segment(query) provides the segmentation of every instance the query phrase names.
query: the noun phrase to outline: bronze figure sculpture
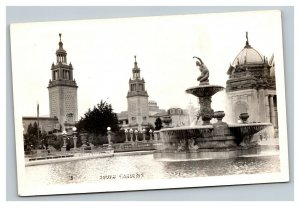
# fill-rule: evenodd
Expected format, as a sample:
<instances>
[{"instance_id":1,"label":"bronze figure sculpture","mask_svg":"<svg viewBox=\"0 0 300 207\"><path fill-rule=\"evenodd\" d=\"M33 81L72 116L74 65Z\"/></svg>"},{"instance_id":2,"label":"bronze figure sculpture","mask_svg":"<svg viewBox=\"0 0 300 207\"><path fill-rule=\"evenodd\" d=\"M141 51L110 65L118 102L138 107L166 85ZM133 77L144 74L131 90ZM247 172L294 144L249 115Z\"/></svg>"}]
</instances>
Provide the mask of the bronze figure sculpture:
<instances>
[{"instance_id":1,"label":"bronze figure sculpture","mask_svg":"<svg viewBox=\"0 0 300 207\"><path fill-rule=\"evenodd\" d=\"M199 57L194 56L193 58L195 58L199 60L197 61L196 62L196 66L198 66L201 73L201 74L197 79L198 82L199 80L200 84L200 85L207 84L209 84L209 71L205 64L203 62Z\"/></svg>"}]
</instances>

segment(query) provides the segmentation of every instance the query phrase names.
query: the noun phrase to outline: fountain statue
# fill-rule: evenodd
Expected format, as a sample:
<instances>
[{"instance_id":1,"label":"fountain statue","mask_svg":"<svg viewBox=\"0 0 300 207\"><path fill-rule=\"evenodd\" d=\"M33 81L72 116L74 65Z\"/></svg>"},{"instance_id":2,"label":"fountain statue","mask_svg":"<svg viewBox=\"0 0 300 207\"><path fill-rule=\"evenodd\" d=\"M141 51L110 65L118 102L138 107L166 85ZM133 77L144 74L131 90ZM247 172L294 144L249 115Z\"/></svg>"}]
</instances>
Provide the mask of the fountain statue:
<instances>
[{"instance_id":1,"label":"fountain statue","mask_svg":"<svg viewBox=\"0 0 300 207\"><path fill-rule=\"evenodd\" d=\"M198 82L199 80L200 84L200 85L205 84L209 84L209 71L206 66L203 62L199 57L194 56L193 58L195 58L199 60L197 61L196 62L196 66L198 66L201 73L201 74L197 79Z\"/></svg>"},{"instance_id":2,"label":"fountain statue","mask_svg":"<svg viewBox=\"0 0 300 207\"><path fill-rule=\"evenodd\" d=\"M212 96L225 88L220 85L209 85L209 72L203 61L200 58L193 56L197 59L196 64L199 68L202 74L196 79L201 83L197 86L186 89L186 92L195 96L199 99L200 110L197 116L202 118L203 124L184 127L164 128L159 131L161 139L161 145L160 149L156 150L153 157L157 159L162 158L177 159L208 158L210 159L215 158L220 159L238 156L249 153L256 153L258 141L254 137L253 135L271 125L270 123L248 123L249 114L245 113L241 114L240 117L243 121L242 123L231 124L221 121L225 115L224 111L215 111L211 108ZM218 121L212 124L210 120L214 118Z\"/></svg>"}]
</instances>

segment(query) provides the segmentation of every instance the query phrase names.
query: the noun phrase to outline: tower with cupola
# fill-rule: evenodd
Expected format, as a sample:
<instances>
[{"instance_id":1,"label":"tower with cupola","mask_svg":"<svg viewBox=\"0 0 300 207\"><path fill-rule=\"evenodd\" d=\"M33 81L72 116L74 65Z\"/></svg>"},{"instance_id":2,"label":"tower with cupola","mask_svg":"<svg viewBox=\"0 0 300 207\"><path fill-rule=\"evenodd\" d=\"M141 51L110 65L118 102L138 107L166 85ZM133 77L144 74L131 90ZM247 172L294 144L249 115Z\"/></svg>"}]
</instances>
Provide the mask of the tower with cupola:
<instances>
[{"instance_id":1,"label":"tower with cupola","mask_svg":"<svg viewBox=\"0 0 300 207\"><path fill-rule=\"evenodd\" d=\"M136 59L136 56L134 56L135 60L133 69L132 70L132 76L129 80L129 90L127 94L128 112L128 117L129 127L137 129L140 131L145 127L149 126L149 119L148 98L148 94L145 88L145 82L143 78L141 78L140 69L138 66Z\"/></svg>"},{"instance_id":2,"label":"tower with cupola","mask_svg":"<svg viewBox=\"0 0 300 207\"><path fill-rule=\"evenodd\" d=\"M77 89L78 87L76 82L73 76L73 67L71 63L67 64L67 51L63 48L63 44L61 38L62 34L59 34L59 47L56 51L56 63L52 63L51 70L51 78L48 85L49 99L50 117L57 117L60 124L61 124L64 130L67 125L74 124L78 119Z\"/></svg>"}]
</instances>

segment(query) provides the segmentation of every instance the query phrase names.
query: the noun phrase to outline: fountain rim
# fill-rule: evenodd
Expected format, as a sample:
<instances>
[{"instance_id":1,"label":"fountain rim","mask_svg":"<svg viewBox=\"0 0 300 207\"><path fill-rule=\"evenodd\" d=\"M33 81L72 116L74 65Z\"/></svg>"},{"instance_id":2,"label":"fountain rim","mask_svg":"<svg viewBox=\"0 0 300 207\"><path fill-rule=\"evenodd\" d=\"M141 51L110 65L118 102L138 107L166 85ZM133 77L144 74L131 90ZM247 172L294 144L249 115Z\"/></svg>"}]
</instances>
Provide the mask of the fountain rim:
<instances>
[{"instance_id":1,"label":"fountain rim","mask_svg":"<svg viewBox=\"0 0 300 207\"><path fill-rule=\"evenodd\" d=\"M243 127L252 126L274 126L270 123L238 123L234 124L228 124L228 127L231 128Z\"/></svg>"},{"instance_id":2,"label":"fountain rim","mask_svg":"<svg viewBox=\"0 0 300 207\"><path fill-rule=\"evenodd\" d=\"M164 128L158 131L161 131L159 132L172 131L176 131L187 130L202 129L213 129L213 125L205 125L201 126L188 126L180 127L168 128Z\"/></svg>"},{"instance_id":3,"label":"fountain rim","mask_svg":"<svg viewBox=\"0 0 300 207\"><path fill-rule=\"evenodd\" d=\"M212 129L214 128L213 124L209 125L193 126L185 126L170 128L164 128L160 130L159 131L159 132L174 131L188 130L207 129ZM228 124L228 127L231 128L238 128L250 126L274 126L270 123L242 123L238 124L239 123L235 124Z\"/></svg>"},{"instance_id":4,"label":"fountain rim","mask_svg":"<svg viewBox=\"0 0 300 207\"><path fill-rule=\"evenodd\" d=\"M219 85L213 85L209 84L207 85L200 85L187 88L186 91L188 90L202 88L222 88L223 91L224 87Z\"/></svg>"}]
</instances>

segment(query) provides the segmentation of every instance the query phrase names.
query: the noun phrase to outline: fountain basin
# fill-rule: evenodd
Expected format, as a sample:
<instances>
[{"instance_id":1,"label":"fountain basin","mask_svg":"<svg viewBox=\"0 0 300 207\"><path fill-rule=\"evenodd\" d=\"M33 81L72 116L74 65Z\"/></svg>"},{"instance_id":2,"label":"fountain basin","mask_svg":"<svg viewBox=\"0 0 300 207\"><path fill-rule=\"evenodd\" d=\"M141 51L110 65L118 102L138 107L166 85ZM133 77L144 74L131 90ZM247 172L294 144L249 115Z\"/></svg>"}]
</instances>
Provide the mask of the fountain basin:
<instances>
[{"instance_id":1,"label":"fountain basin","mask_svg":"<svg viewBox=\"0 0 300 207\"><path fill-rule=\"evenodd\" d=\"M272 125L271 123L244 123L240 124L229 124L228 127L238 135L236 136L241 136L252 135L260 131L269 126L273 126Z\"/></svg>"},{"instance_id":2,"label":"fountain basin","mask_svg":"<svg viewBox=\"0 0 300 207\"><path fill-rule=\"evenodd\" d=\"M198 160L202 160L227 159L239 157L249 156L253 156L258 155L265 151L264 147L258 146L254 146L256 147L243 148L239 148L217 149L204 149L200 151L196 152L191 152L187 153L183 152L179 152L175 153L171 151L158 151L154 153L154 158L158 160L165 161L183 161Z\"/></svg>"},{"instance_id":3,"label":"fountain basin","mask_svg":"<svg viewBox=\"0 0 300 207\"><path fill-rule=\"evenodd\" d=\"M191 87L187 89L186 90L187 93L192 94L198 97L210 97L214 95L216 93L224 89L224 87L216 85L199 85L201 86L197 86Z\"/></svg>"},{"instance_id":4,"label":"fountain basin","mask_svg":"<svg viewBox=\"0 0 300 207\"><path fill-rule=\"evenodd\" d=\"M240 156L248 153L249 149L257 146L257 140L252 139L254 134L271 125L270 123L258 123L236 124L228 124L224 122L217 122L217 123L210 125L187 127L166 128L159 131L161 139L161 146L154 154L154 158L189 159L189 157L210 159L211 158L215 159L228 158L234 156Z\"/></svg>"},{"instance_id":5,"label":"fountain basin","mask_svg":"<svg viewBox=\"0 0 300 207\"><path fill-rule=\"evenodd\" d=\"M243 146L252 144L252 145L256 142L257 144L257 141L253 140L253 135L269 126L273 126L272 125L271 123L244 123L242 124L231 124L230 123L229 128L237 138L237 141L239 145Z\"/></svg>"}]
</instances>

